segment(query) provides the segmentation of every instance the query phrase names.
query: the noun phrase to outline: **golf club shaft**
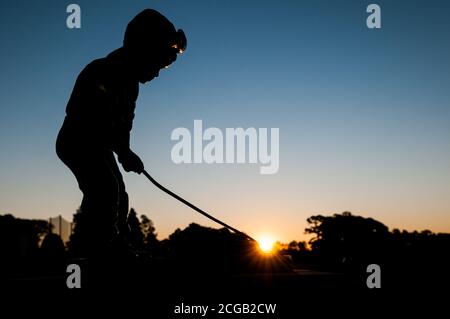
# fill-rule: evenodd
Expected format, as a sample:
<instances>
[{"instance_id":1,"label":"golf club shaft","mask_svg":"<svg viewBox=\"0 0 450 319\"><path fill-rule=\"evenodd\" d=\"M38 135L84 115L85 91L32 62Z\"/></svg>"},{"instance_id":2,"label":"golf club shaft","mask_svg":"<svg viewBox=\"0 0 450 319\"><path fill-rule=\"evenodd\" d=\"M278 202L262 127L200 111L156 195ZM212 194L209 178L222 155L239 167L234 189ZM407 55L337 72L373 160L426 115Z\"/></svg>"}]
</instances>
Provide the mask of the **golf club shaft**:
<instances>
[{"instance_id":1,"label":"golf club shaft","mask_svg":"<svg viewBox=\"0 0 450 319\"><path fill-rule=\"evenodd\" d=\"M226 228L243 237L252 241L256 240L244 233L225 223L216 218L184 199L163 186L156 181L147 171L143 170L143 174L157 187L163 191L194 210Z\"/></svg>"}]
</instances>

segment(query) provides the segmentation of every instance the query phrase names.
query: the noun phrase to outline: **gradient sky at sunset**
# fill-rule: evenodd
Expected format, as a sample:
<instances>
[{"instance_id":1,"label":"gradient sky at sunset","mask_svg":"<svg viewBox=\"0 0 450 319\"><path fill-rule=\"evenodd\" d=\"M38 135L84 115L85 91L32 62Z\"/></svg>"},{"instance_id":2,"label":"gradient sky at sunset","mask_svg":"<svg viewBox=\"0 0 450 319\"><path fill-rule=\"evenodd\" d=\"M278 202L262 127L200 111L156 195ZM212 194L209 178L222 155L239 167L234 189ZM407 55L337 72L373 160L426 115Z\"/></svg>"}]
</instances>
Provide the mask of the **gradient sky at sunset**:
<instances>
[{"instance_id":1,"label":"gradient sky at sunset","mask_svg":"<svg viewBox=\"0 0 450 319\"><path fill-rule=\"evenodd\" d=\"M159 10L188 34L188 49L171 68L162 71L159 78L141 88L132 135L132 147L141 157L150 173L163 184L217 217L255 237L268 233L280 240L302 239L307 217L316 214L329 214L347 211L377 219L391 228L450 232L450 40L449 1L108 1L75 1L82 9L82 29L72 31L65 26L67 2L43 1L1 3L0 100L0 214L10 213L23 218L46 218L60 214L69 220L81 202L81 193L72 174L56 157L54 144L75 79L83 67L92 60L104 56L121 45L126 23L142 9L149 7ZM280 169L276 175L259 175L259 164L174 164L169 154L174 143L170 138L171 131L179 126L193 129L194 119L201 119L206 127L280 128ZM144 178L133 173L124 173L131 206L154 221L160 239L192 222L215 227L213 223L159 191ZM366 26L366 5L378 2L382 11L382 30L369 30Z\"/></svg>"}]
</instances>

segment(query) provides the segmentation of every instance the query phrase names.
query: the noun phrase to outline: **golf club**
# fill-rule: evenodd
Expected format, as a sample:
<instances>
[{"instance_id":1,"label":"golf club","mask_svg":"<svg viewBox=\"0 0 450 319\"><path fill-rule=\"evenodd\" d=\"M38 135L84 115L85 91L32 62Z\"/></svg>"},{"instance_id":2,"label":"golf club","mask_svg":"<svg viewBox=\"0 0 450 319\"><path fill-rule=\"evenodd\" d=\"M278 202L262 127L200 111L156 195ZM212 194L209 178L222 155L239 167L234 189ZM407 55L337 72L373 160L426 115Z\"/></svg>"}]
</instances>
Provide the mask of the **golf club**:
<instances>
[{"instance_id":1,"label":"golf club","mask_svg":"<svg viewBox=\"0 0 450 319\"><path fill-rule=\"evenodd\" d=\"M246 234L227 224L207 213L201 209L179 196L160 184L145 170L141 172L157 187L163 191L194 210L226 228L232 231L236 234L243 237L244 238L253 242L256 242L256 240Z\"/></svg>"}]
</instances>

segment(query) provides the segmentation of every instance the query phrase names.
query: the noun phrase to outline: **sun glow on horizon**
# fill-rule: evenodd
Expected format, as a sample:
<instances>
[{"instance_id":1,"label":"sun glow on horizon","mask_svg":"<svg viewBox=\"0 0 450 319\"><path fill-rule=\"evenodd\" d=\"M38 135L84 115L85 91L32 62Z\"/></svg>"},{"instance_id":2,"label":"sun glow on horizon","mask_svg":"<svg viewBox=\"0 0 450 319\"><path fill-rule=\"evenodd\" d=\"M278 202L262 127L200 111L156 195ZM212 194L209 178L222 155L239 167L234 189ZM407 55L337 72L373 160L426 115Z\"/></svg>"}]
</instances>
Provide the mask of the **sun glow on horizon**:
<instances>
[{"instance_id":1,"label":"sun glow on horizon","mask_svg":"<svg viewBox=\"0 0 450 319\"><path fill-rule=\"evenodd\" d=\"M258 243L259 247L263 253L268 254L272 253L274 247L275 241L271 236L265 235L263 236L262 236L258 239Z\"/></svg>"}]
</instances>

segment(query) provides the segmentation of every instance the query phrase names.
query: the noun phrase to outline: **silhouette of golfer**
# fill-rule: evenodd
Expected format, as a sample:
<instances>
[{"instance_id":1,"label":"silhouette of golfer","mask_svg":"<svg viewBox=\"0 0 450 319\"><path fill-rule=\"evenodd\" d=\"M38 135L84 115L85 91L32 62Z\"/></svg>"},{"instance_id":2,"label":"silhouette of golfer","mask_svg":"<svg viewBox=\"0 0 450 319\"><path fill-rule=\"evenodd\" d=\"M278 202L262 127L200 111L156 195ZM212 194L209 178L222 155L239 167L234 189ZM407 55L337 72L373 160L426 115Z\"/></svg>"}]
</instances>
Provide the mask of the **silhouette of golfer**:
<instances>
[{"instance_id":1,"label":"silhouette of golfer","mask_svg":"<svg viewBox=\"0 0 450 319\"><path fill-rule=\"evenodd\" d=\"M117 154L118 159L125 171L142 172L144 168L142 161L130 148L130 133L134 116L135 103L139 92L139 83L145 83L158 76L161 69L167 67L176 60L177 55L185 50L187 42L184 33L181 29L177 31L172 23L160 13L147 8L130 21L126 29L122 47L112 52L106 57L94 60L84 68L78 77L66 108L66 115L56 141L56 151L58 156L70 169L76 177L79 187L83 194L83 198L77 218L77 248L84 254L94 253L127 233L128 197L123 179L113 154Z\"/></svg>"}]
</instances>

